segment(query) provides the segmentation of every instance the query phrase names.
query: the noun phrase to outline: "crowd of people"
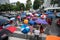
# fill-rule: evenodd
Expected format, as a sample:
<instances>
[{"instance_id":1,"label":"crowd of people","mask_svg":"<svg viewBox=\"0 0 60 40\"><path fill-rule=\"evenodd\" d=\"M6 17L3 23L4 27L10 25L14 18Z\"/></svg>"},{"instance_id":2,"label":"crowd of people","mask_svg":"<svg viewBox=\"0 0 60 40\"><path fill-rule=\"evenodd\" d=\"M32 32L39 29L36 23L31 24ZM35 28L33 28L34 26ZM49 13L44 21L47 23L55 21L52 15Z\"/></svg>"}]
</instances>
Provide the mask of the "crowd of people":
<instances>
[{"instance_id":1,"label":"crowd of people","mask_svg":"<svg viewBox=\"0 0 60 40\"><path fill-rule=\"evenodd\" d=\"M15 26L20 26L21 28L21 26L17 24L23 24L27 25L30 29L30 31L29 31L32 36L33 32L34 34L37 39L38 40L39 40L39 36L42 32L43 34L46 28L47 27L48 27L52 25L53 18L51 18L47 15L49 14L45 14L47 13L43 11L37 12L24 12L22 9L21 12L17 14L15 18L9 21L8 24L5 25L7 25L10 24L8 25L15 24ZM4 26L4 25L3 24L1 25L0 30L4 28L2 26ZM60 20L59 19L59 21L60 21Z\"/></svg>"},{"instance_id":2,"label":"crowd of people","mask_svg":"<svg viewBox=\"0 0 60 40\"><path fill-rule=\"evenodd\" d=\"M34 32L34 34L37 39L38 40L39 40L39 36L41 33L45 33L44 32L46 28L46 27L51 26L52 22L52 18L49 18L47 14L44 13L46 12L39 12L41 13L36 12L30 13L32 12L26 13L24 11L20 11L22 12L20 13L16 16L18 22L22 22L22 24L25 24L29 26L30 30L30 32L31 36ZM41 23L41 20L45 20L43 21Z\"/></svg>"}]
</instances>

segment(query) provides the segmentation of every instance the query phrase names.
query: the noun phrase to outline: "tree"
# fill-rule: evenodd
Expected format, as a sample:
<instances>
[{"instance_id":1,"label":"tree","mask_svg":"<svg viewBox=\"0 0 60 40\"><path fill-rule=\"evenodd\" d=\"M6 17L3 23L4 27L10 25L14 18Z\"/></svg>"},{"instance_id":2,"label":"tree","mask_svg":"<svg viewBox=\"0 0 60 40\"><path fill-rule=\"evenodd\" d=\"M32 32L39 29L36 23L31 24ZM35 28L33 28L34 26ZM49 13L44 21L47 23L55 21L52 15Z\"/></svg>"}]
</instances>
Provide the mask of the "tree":
<instances>
[{"instance_id":1,"label":"tree","mask_svg":"<svg viewBox=\"0 0 60 40\"><path fill-rule=\"evenodd\" d=\"M12 5L11 7L12 11L16 11L17 10L17 6L16 5Z\"/></svg>"},{"instance_id":2,"label":"tree","mask_svg":"<svg viewBox=\"0 0 60 40\"><path fill-rule=\"evenodd\" d=\"M52 5L57 4L58 4L58 0L51 0L51 4L54 4Z\"/></svg>"},{"instance_id":3,"label":"tree","mask_svg":"<svg viewBox=\"0 0 60 40\"><path fill-rule=\"evenodd\" d=\"M43 3L45 1L41 0L35 0L33 5L33 9L35 9L35 10L39 8Z\"/></svg>"},{"instance_id":4,"label":"tree","mask_svg":"<svg viewBox=\"0 0 60 40\"><path fill-rule=\"evenodd\" d=\"M26 10L29 10L32 6L32 4L31 0L27 0L26 3Z\"/></svg>"},{"instance_id":5,"label":"tree","mask_svg":"<svg viewBox=\"0 0 60 40\"><path fill-rule=\"evenodd\" d=\"M10 4L7 4L6 2L5 7L5 11L10 11L11 7L10 9Z\"/></svg>"},{"instance_id":6,"label":"tree","mask_svg":"<svg viewBox=\"0 0 60 40\"><path fill-rule=\"evenodd\" d=\"M5 9L6 9L4 4L3 4L1 5L0 6L0 11L5 11Z\"/></svg>"},{"instance_id":7,"label":"tree","mask_svg":"<svg viewBox=\"0 0 60 40\"><path fill-rule=\"evenodd\" d=\"M15 10L20 11L20 2L18 0L16 4L17 9Z\"/></svg>"},{"instance_id":8,"label":"tree","mask_svg":"<svg viewBox=\"0 0 60 40\"><path fill-rule=\"evenodd\" d=\"M58 1L58 5L60 8L60 0L56 0Z\"/></svg>"},{"instance_id":9,"label":"tree","mask_svg":"<svg viewBox=\"0 0 60 40\"><path fill-rule=\"evenodd\" d=\"M24 11L25 10L25 6L22 2L20 5L20 11L22 7Z\"/></svg>"}]
</instances>

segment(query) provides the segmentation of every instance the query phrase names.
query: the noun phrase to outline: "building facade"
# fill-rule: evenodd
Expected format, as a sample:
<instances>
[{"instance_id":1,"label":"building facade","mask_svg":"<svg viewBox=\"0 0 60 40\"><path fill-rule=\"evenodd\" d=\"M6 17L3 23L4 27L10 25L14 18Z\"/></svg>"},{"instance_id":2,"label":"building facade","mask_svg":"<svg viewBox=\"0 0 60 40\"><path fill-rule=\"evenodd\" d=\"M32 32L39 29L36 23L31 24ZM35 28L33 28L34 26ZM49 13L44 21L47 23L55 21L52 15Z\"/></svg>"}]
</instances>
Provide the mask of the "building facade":
<instances>
[{"instance_id":1,"label":"building facade","mask_svg":"<svg viewBox=\"0 0 60 40\"><path fill-rule=\"evenodd\" d=\"M46 8L47 7L58 7L59 6L60 8L60 0L44 0L43 6ZM52 3L52 4L51 5L51 3Z\"/></svg>"},{"instance_id":2,"label":"building facade","mask_svg":"<svg viewBox=\"0 0 60 40\"><path fill-rule=\"evenodd\" d=\"M8 3L9 5L10 1L8 0L0 0L0 4L4 4Z\"/></svg>"},{"instance_id":3,"label":"building facade","mask_svg":"<svg viewBox=\"0 0 60 40\"><path fill-rule=\"evenodd\" d=\"M46 7L50 7L51 0L44 0L43 6Z\"/></svg>"}]
</instances>

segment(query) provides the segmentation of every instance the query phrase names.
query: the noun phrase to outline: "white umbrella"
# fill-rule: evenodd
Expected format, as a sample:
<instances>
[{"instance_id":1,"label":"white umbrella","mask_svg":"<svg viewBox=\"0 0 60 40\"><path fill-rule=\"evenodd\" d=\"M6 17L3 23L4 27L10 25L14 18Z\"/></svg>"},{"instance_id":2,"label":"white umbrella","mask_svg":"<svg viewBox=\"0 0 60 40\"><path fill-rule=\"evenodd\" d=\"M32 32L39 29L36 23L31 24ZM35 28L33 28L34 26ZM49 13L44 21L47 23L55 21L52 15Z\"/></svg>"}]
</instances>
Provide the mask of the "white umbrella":
<instances>
[{"instance_id":1,"label":"white umbrella","mask_svg":"<svg viewBox=\"0 0 60 40\"><path fill-rule=\"evenodd\" d=\"M10 18L10 20L15 20L15 18Z\"/></svg>"}]
</instances>

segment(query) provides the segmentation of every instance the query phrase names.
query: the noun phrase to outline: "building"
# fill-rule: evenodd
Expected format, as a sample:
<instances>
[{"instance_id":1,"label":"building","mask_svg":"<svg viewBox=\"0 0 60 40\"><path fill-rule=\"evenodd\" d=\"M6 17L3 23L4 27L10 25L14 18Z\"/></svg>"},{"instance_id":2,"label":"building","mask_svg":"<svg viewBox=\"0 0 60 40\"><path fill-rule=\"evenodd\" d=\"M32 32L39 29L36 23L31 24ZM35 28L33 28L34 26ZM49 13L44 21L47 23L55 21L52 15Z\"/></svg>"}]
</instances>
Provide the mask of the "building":
<instances>
[{"instance_id":1,"label":"building","mask_svg":"<svg viewBox=\"0 0 60 40\"><path fill-rule=\"evenodd\" d=\"M44 0L43 6L46 8L49 7L58 7L59 6L60 8L60 0ZM51 6L51 2L53 2L52 4Z\"/></svg>"},{"instance_id":2,"label":"building","mask_svg":"<svg viewBox=\"0 0 60 40\"><path fill-rule=\"evenodd\" d=\"M51 0L44 0L43 6L46 7L50 7Z\"/></svg>"},{"instance_id":3,"label":"building","mask_svg":"<svg viewBox=\"0 0 60 40\"><path fill-rule=\"evenodd\" d=\"M16 5L16 2L14 2L12 3L9 4Z\"/></svg>"},{"instance_id":4,"label":"building","mask_svg":"<svg viewBox=\"0 0 60 40\"><path fill-rule=\"evenodd\" d=\"M9 5L10 1L8 0L0 0L0 4L4 4L8 3Z\"/></svg>"}]
</instances>

